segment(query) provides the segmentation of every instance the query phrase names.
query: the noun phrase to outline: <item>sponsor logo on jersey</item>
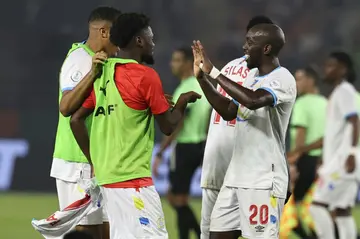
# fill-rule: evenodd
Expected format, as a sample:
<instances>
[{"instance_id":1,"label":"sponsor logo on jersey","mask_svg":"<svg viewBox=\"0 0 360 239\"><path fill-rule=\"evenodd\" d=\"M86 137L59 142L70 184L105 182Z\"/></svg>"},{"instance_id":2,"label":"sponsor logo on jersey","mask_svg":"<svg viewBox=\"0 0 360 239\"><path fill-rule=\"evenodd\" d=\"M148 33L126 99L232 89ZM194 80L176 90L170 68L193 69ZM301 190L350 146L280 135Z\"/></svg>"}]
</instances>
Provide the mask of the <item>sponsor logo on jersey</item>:
<instances>
[{"instance_id":1,"label":"sponsor logo on jersey","mask_svg":"<svg viewBox=\"0 0 360 239\"><path fill-rule=\"evenodd\" d=\"M71 77L70 77L73 82L79 82L83 77L83 76L82 72L78 71L76 71L72 73Z\"/></svg>"},{"instance_id":2,"label":"sponsor logo on jersey","mask_svg":"<svg viewBox=\"0 0 360 239\"><path fill-rule=\"evenodd\" d=\"M265 227L260 225L258 225L254 228L257 230L255 231L260 233L264 232Z\"/></svg>"},{"instance_id":3,"label":"sponsor logo on jersey","mask_svg":"<svg viewBox=\"0 0 360 239\"><path fill-rule=\"evenodd\" d=\"M101 93L102 91L105 97L106 95L106 91L107 85L109 82L109 80L106 82L104 87L100 87L99 91L100 89Z\"/></svg>"},{"instance_id":4,"label":"sponsor logo on jersey","mask_svg":"<svg viewBox=\"0 0 360 239\"><path fill-rule=\"evenodd\" d=\"M100 106L96 109L95 113L95 117L99 116L100 115L106 116L111 114L112 110L113 112L117 106L117 104L111 104L106 107Z\"/></svg>"}]
</instances>

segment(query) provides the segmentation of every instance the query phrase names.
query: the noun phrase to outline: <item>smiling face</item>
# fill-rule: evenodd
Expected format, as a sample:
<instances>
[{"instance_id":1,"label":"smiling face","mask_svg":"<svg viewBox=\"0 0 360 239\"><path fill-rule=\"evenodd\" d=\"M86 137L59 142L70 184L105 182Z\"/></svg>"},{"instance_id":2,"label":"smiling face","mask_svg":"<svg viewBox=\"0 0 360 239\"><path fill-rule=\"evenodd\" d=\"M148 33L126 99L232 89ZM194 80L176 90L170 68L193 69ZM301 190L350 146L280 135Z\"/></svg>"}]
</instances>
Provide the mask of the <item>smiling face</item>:
<instances>
[{"instance_id":1,"label":"smiling face","mask_svg":"<svg viewBox=\"0 0 360 239\"><path fill-rule=\"evenodd\" d=\"M247 32L246 37L245 43L243 47L244 53L249 56L247 60L248 68L250 69L259 67L262 61L262 58L264 54L264 49L266 45L264 42L264 37L261 31L250 29L251 30Z\"/></svg>"}]
</instances>

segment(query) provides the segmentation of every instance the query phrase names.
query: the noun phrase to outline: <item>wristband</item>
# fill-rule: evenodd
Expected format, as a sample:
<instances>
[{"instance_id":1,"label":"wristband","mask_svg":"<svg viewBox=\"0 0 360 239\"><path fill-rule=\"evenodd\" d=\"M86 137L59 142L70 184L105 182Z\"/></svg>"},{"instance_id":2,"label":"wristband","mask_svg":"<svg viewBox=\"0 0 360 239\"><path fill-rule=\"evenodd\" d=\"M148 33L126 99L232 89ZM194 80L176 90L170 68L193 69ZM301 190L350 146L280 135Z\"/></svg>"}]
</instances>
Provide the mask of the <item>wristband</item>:
<instances>
[{"instance_id":1,"label":"wristband","mask_svg":"<svg viewBox=\"0 0 360 239\"><path fill-rule=\"evenodd\" d=\"M349 155L355 156L358 152L359 150L357 147L353 146L350 148Z\"/></svg>"},{"instance_id":2,"label":"wristband","mask_svg":"<svg viewBox=\"0 0 360 239\"><path fill-rule=\"evenodd\" d=\"M214 79L216 79L221 73L217 68L213 66L209 74L210 77Z\"/></svg>"},{"instance_id":3,"label":"wristband","mask_svg":"<svg viewBox=\"0 0 360 239\"><path fill-rule=\"evenodd\" d=\"M203 69L203 65L202 61L199 65L199 67L202 71Z\"/></svg>"}]
</instances>

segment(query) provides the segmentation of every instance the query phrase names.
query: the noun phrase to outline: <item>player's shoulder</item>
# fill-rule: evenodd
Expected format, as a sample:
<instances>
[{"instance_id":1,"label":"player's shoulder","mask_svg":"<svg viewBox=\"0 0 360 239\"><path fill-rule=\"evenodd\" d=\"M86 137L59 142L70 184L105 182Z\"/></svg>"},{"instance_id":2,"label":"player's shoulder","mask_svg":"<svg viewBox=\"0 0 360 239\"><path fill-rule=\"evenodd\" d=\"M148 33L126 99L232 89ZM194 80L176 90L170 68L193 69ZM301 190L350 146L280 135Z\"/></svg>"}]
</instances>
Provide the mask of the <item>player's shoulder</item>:
<instances>
[{"instance_id":1,"label":"player's shoulder","mask_svg":"<svg viewBox=\"0 0 360 239\"><path fill-rule=\"evenodd\" d=\"M339 86L339 88L340 90L349 92L356 93L356 89L355 88L352 84L347 81L343 81Z\"/></svg>"},{"instance_id":2,"label":"player's shoulder","mask_svg":"<svg viewBox=\"0 0 360 239\"><path fill-rule=\"evenodd\" d=\"M237 65L247 66L247 64L245 60L245 56L242 56L242 57L234 59L227 63L223 68L225 68L231 66L239 66Z\"/></svg>"},{"instance_id":3,"label":"player's shoulder","mask_svg":"<svg viewBox=\"0 0 360 239\"><path fill-rule=\"evenodd\" d=\"M91 61L92 58L85 49L81 48L78 48L71 52L70 52L66 58L64 63L78 64L82 64L80 63L86 61Z\"/></svg>"}]
</instances>

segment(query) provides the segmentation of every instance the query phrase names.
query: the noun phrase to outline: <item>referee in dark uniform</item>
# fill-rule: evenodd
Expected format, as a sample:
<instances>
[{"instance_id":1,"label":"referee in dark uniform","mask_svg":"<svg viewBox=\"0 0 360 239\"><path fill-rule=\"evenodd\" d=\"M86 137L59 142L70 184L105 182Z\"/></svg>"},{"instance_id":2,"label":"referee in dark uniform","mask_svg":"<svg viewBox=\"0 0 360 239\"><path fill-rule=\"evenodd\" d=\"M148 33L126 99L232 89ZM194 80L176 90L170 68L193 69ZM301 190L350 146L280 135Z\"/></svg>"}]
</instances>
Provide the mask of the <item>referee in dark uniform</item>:
<instances>
[{"instance_id":1,"label":"referee in dark uniform","mask_svg":"<svg viewBox=\"0 0 360 239\"><path fill-rule=\"evenodd\" d=\"M203 157L210 113L210 106L205 97L203 97L193 104L189 105L182 123L173 135L165 138L162 143L153 166L153 171L156 177L158 167L161 161L164 150L174 141L176 142L175 151L170 161L170 172L169 176L170 184L168 195L169 202L176 211L177 217L179 236L180 239L188 239L190 230L194 230L199 239L201 234L199 224L191 208L189 207L188 200L192 178L195 171L201 165ZM179 48L173 52L171 63L172 73L181 81L173 95L175 103L180 95L185 92L194 91L203 96L201 88L193 74L193 56L191 48Z\"/></svg>"}]
</instances>

